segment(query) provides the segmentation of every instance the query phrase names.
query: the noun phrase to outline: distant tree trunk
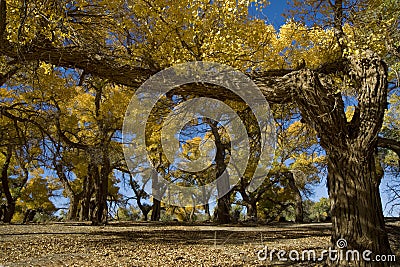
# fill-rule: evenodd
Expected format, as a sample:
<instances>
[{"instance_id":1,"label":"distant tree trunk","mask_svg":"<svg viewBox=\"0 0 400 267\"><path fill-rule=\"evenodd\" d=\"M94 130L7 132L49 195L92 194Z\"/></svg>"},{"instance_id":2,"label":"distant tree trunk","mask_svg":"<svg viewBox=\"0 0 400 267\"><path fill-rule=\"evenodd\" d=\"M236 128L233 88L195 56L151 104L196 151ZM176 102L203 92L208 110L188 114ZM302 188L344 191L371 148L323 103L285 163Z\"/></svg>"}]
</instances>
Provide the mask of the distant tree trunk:
<instances>
[{"instance_id":1,"label":"distant tree trunk","mask_svg":"<svg viewBox=\"0 0 400 267\"><path fill-rule=\"evenodd\" d=\"M67 219L70 220L74 221L78 219L78 207L80 199L80 194L76 194L76 193L72 188L65 174L63 169L62 164L58 163L54 160L54 167L61 182L63 186L64 190L64 191L67 195L70 201L70 205L68 210Z\"/></svg>"},{"instance_id":2,"label":"distant tree trunk","mask_svg":"<svg viewBox=\"0 0 400 267\"><path fill-rule=\"evenodd\" d=\"M108 191L108 184L110 171L109 170L109 164L105 165L103 163L101 175L100 191L98 192L100 197L97 200L98 207L96 217L97 215L97 222L102 223L107 223L108 217L108 207L107 203Z\"/></svg>"},{"instance_id":3,"label":"distant tree trunk","mask_svg":"<svg viewBox=\"0 0 400 267\"><path fill-rule=\"evenodd\" d=\"M211 221L212 218L211 215L209 203L208 203L210 199L210 193L205 189L204 184L200 184L202 187L202 202L206 204L204 204L202 205L205 213L206 216L207 214L207 221Z\"/></svg>"},{"instance_id":4,"label":"distant tree trunk","mask_svg":"<svg viewBox=\"0 0 400 267\"><path fill-rule=\"evenodd\" d=\"M136 197L136 202L143 215L144 222L148 220L148 215L152 208L152 207L147 204L142 204L142 199L147 198L147 193L142 189L140 187L136 181L134 181L132 175L129 173L130 178L129 182L132 189L133 190Z\"/></svg>"},{"instance_id":5,"label":"distant tree trunk","mask_svg":"<svg viewBox=\"0 0 400 267\"><path fill-rule=\"evenodd\" d=\"M160 220L161 206L161 202L157 199L153 198L152 212L151 217L151 221L158 221Z\"/></svg>"},{"instance_id":6,"label":"distant tree trunk","mask_svg":"<svg viewBox=\"0 0 400 267\"><path fill-rule=\"evenodd\" d=\"M5 214L6 210L6 206L7 205L4 204L0 205L0 221L4 220L3 219L3 214ZM1 195L1 190L0 193Z\"/></svg>"},{"instance_id":7,"label":"distant tree trunk","mask_svg":"<svg viewBox=\"0 0 400 267\"><path fill-rule=\"evenodd\" d=\"M165 174L165 170L163 169L162 160L162 153L159 153L159 155L158 164L153 166L158 166L152 171L151 175L152 187L152 194L153 198L152 199L153 203L152 208L151 221L159 221L161 216L161 206L162 192L161 183L159 183L158 177L159 173L161 173Z\"/></svg>"},{"instance_id":8,"label":"distant tree trunk","mask_svg":"<svg viewBox=\"0 0 400 267\"><path fill-rule=\"evenodd\" d=\"M143 211L142 209L143 217L144 221L148 221L148 215L151 210L152 209L144 209Z\"/></svg>"},{"instance_id":9,"label":"distant tree trunk","mask_svg":"<svg viewBox=\"0 0 400 267\"><path fill-rule=\"evenodd\" d=\"M95 174L94 178L95 184L95 205L96 207L92 219L92 224L95 225L107 223L108 205L107 207L108 185L109 176L111 172L110 165L110 161L106 145L101 150L101 156L100 154L101 159L96 159L102 162L102 165L97 164L93 164L93 173Z\"/></svg>"},{"instance_id":10,"label":"distant tree trunk","mask_svg":"<svg viewBox=\"0 0 400 267\"><path fill-rule=\"evenodd\" d=\"M205 214L206 214L208 218L207 219L207 220L211 220L211 216L209 204L208 203L204 205Z\"/></svg>"},{"instance_id":11,"label":"distant tree trunk","mask_svg":"<svg viewBox=\"0 0 400 267\"><path fill-rule=\"evenodd\" d=\"M225 224L227 224L231 222L230 212L231 208L230 197L230 193L229 193L218 199L217 206L217 219L218 223Z\"/></svg>"},{"instance_id":12,"label":"distant tree trunk","mask_svg":"<svg viewBox=\"0 0 400 267\"><path fill-rule=\"evenodd\" d=\"M225 224L230 223L231 221L230 213L231 209L231 199L230 201L231 194L229 178L229 174L226 170L227 165L225 161L226 161L226 154L228 146L222 142L222 139L218 127L218 122L213 121L208 119L207 122L210 127L215 140L216 150L216 156L215 154L217 185L218 197L216 211L217 218L218 223Z\"/></svg>"},{"instance_id":13,"label":"distant tree trunk","mask_svg":"<svg viewBox=\"0 0 400 267\"><path fill-rule=\"evenodd\" d=\"M5 223L10 223L12 219L15 212L15 207L16 205L14 200L10 202L8 201L7 200L8 204L6 206L6 211L3 218L4 218L3 221Z\"/></svg>"},{"instance_id":14,"label":"distant tree trunk","mask_svg":"<svg viewBox=\"0 0 400 267\"><path fill-rule=\"evenodd\" d=\"M94 163L92 163L91 170L92 168L91 174L93 175L94 187L94 200L91 200L90 207L90 220L92 221L92 225L97 225L101 224L102 214L101 212L100 214L98 209L101 204L102 198L101 194L102 192L102 185L100 172L99 167L101 167Z\"/></svg>"},{"instance_id":15,"label":"distant tree trunk","mask_svg":"<svg viewBox=\"0 0 400 267\"><path fill-rule=\"evenodd\" d=\"M257 211L257 203L260 196L261 196L262 192L260 192L261 194L257 194L257 196L255 197L251 197L251 195L247 192L246 191L246 186L243 182L243 179L241 179L240 183L238 186L238 191L240 194L246 207L246 215L247 219L257 219L258 214Z\"/></svg>"},{"instance_id":16,"label":"distant tree trunk","mask_svg":"<svg viewBox=\"0 0 400 267\"><path fill-rule=\"evenodd\" d=\"M190 222L194 222L195 218L195 212L196 210L194 206L191 211L189 216L189 220Z\"/></svg>"},{"instance_id":17,"label":"distant tree trunk","mask_svg":"<svg viewBox=\"0 0 400 267\"><path fill-rule=\"evenodd\" d=\"M78 218L78 212L79 198L73 195L71 195L70 198L70 206L69 206L67 219L69 220L76 221Z\"/></svg>"},{"instance_id":18,"label":"distant tree trunk","mask_svg":"<svg viewBox=\"0 0 400 267\"><path fill-rule=\"evenodd\" d=\"M218 176L217 185L218 196L217 205L217 221L222 224L227 224L231 222L230 214L231 208L231 202L230 198L231 196L231 192L227 192L230 186L229 180L229 176L227 172L224 173L226 166L224 162L224 158L217 155L221 154L217 146L216 158L217 172L217 178Z\"/></svg>"},{"instance_id":19,"label":"distant tree trunk","mask_svg":"<svg viewBox=\"0 0 400 267\"><path fill-rule=\"evenodd\" d=\"M6 198L7 203L4 207L5 207L3 217L3 222L6 223L10 223L15 212L15 200L12 195L10 190L9 183L8 175L8 171L12 156L12 146L8 145L10 146L7 146L7 151L5 155L5 160L3 164L1 174L1 178L2 188Z\"/></svg>"},{"instance_id":20,"label":"distant tree trunk","mask_svg":"<svg viewBox=\"0 0 400 267\"><path fill-rule=\"evenodd\" d=\"M153 209L151 207L147 205L143 205L141 204L139 208L141 210L143 217L144 221L148 221L148 216L149 212Z\"/></svg>"},{"instance_id":21,"label":"distant tree trunk","mask_svg":"<svg viewBox=\"0 0 400 267\"><path fill-rule=\"evenodd\" d=\"M137 202L138 206L142 213L144 221L148 221L148 215L151 210L152 210L152 206L146 204L142 204L140 200L140 198Z\"/></svg>"},{"instance_id":22,"label":"distant tree trunk","mask_svg":"<svg viewBox=\"0 0 400 267\"><path fill-rule=\"evenodd\" d=\"M246 217L249 219L257 219L258 215L257 210L257 202L255 201L251 201L247 203L246 204L246 210L247 208Z\"/></svg>"},{"instance_id":23,"label":"distant tree trunk","mask_svg":"<svg viewBox=\"0 0 400 267\"><path fill-rule=\"evenodd\" d=\"M80 215L80 221L86 221L91 220L90 211L90 204L92 196L93 183L92 168L91 164L89 164L88 169L88 173L85 178L84 176L83 183L82 196L80 202L80 210L81 208Z\"/></svg>"},{"instance_id":24,"label":"distant tree trunk","mask_svg":"<svg viewBox=\"0 0 400 267\"><path fill-rule=\"evenodd\" d=\"M90 195L87 199L88 195L84 194L84 196L81 200L80 210L79 219L81 221L86 221L90 220L90 215L89 217L90 209Z\"/></svg>"},{"instance_id":25,"label":"distant tree trunk","mask_svg":"<svg viewBox=\"0 0 400 267\"><path fill-rule=\"evenodd\" d=\"M293 192L294 193L295 201L295 222L298 223L302 223L303 221L304 216L303 215L303 205L301 193L297 186L295 182L294 176L292 172L286 172L284 175L287 177L289 186Z\"/></svg>"}]
</instances>

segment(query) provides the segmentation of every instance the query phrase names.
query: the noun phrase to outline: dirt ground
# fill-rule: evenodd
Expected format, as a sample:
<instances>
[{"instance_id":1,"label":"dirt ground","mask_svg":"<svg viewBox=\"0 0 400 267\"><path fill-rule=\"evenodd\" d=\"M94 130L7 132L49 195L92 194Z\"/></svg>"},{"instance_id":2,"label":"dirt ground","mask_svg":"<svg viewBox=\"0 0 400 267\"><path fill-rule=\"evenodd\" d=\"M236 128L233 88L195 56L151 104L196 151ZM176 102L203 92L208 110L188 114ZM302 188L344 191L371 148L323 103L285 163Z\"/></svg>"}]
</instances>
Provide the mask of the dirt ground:
<instances>
[{"instance_id":1,"label":"dirt ground","mask_svg":"<svg viewBox=\"0 0 400 267\"><path fill-rule=\"evenodd\" d=\"M92 226L84 224L64 223L51 223L53 224L0 225L0 266L177 266L323 266L323 262L301 261L301 251L307 249L315 249L318 256L323 249L328 249L330 237L330 224L325 223L311 224L282 224L263 226L230 226L161 224L157 223L112 223L106 226ZM397 262L393 266L399 266L400 252L400 222L388 223L389 235L392 247L397 257ZM277 256L273 253L273 262L269 258L272 249L278 250L282 249L287 251L295 250L300 252L300 261L278 261ZM268 252L265 260L264 250Z\"/></svg>"}]
</instances>

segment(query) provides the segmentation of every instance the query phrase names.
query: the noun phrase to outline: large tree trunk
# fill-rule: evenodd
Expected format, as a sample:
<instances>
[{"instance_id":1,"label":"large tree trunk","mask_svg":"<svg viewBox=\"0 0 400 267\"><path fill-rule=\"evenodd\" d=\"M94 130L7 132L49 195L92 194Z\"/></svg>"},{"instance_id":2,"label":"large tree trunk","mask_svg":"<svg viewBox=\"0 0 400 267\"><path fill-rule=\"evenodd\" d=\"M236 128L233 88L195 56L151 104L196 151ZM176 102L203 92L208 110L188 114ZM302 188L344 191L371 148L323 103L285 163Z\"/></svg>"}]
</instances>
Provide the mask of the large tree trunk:
<instances>
[{"instance_id":1,"label":"large tree trunk","mask_svg":"<svg viewBox=\"0 0 400 267\"><path fill-rule=\"evenodd\" d=\"M304 119L315 128L320 138L320 144L326 150L328 161L328 182L331 201L332 223L332 246L337 248L337 239L346 239L348 249L357 249L361 253L367 250L373 251L373 255L390 255L390 248L385 228L379 192L379 187L381 176L377 170L374 155L377 146L378 134L381 128L387 100L387 68L384 62L375 54L370 51L363 51L361 56L349 59L347 67L352 76L356 88L358 104L350 122L347 121L344 111L344 105L341 93L335 93L335 87L319 78L316 74L306 70L298 80L298 88L295 89L293 97L297 103ZM382 262L373 262L359 261L351 263L355 266L385 266ZM346 263L333 263L342 266Z\"/></svg>"},{"instance_id":2,"label":"large tree trunk","mask_svg":"<svg viewBox=\"0 0 400 267\"><path fill-rule=\"evenodd\" d=\"M331 201L332 225L332 241L334 245L340 239L345 239L348 245L346 249L354 250L358 250L361 256L363 251L368 250L372 251L371 259L376 255L389 255L391 252L385 227L379 190L379 186L382 175L376 168L376 164L373 151L363 151L356 148L350 149L341 153L335 153L331 152L328 158L328 188ZM384 266L384 264L375 263L359 262L358 266ZM347 263L343 260L342 265Z\"/></svg>"}]
</instances>

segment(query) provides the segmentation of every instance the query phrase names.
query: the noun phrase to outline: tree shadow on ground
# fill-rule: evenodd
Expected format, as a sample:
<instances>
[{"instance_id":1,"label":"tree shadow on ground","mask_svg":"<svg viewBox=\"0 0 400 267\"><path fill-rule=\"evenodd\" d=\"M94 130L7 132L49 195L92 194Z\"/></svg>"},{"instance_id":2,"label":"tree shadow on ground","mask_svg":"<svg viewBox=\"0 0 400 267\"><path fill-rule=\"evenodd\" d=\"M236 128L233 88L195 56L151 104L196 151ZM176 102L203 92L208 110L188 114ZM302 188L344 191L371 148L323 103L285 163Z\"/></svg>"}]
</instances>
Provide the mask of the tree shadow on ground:
<instances>
[{"instance_id":1,"label":"tree shadow on ground","mask_svg":"<svg viewBox=\"0 0 400 267\"><path fill-rule=\"evenodd\" d=\"M290 239L299 239L311 237L321 237L330 235L330 228L329 224L320 225L314 224L309 226L305 225L289 228L284 225L268 227L268 226L250 228L236 227L204 226L192 226L194 229L189 226L188 229L181 228L173 229L154 227L147 227L138 231L133 226L133 230L115 231L112 230L108 231L106 227L99 231L92 232L91 234L107 237L112 237L124 239L129 242L138 242L150 244L160 243L175 244L192 244L213 245L217 244L236 245L247 243L275 242L279 240Z\"/></svg>"}]
</instances>

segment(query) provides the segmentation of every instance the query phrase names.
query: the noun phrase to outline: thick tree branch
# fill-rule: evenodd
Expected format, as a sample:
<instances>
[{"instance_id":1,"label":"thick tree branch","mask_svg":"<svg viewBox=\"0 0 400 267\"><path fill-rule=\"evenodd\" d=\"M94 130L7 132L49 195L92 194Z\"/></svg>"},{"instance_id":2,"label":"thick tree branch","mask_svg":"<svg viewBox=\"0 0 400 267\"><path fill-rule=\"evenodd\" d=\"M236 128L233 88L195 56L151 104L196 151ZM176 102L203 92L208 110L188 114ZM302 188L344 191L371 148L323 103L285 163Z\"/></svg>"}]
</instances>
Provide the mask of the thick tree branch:
<instances>
[{"instance_id":1,"label":"thick tree branch","mask_svg":"<svg viewBox=\"0 0 400 267\"><path fill-rule=\"evenodd\" d=\"M296 83L297 77L300 73L300 71L292 71L280 77L278 76L272 76L278 74L273 72L267 73L263 73L262 76L255 76L251 77L252 79L259 88L268 101L272 103L285 103L292 102L292 97L291 93L293 88L294 88Z\"/></svg>"},{"instance_id":2,"label":"thick tree branch","mask_svg":"<svg viewBox=\"0 0 400 267\"><path fill-rule=\"evenodd\" d=\"M400 162L400 142L393 139L386 138L380 137L378 137L378 147L390 149L391 150L397 154L399 158L399 164Z\"/></svg>"},{"instance_id":3,"label":"thick tree branch","mask_svg":"<svg viewBox=\"0 0 400 267\"><path fill-rule=\"evenodd\" d=\"M73 68L78 68L83 70L88 73L107 79L119 84L130 86L137 88L139 86L155 72L153 71L139 67L127 65L122 65L117 62L117 58L106 55L102 55L94 51L88 50L78 47L65 47L57 48L47 44L41 45L32 45L22 48L18 52L8 41L6 45L0 46L0 53L7 56L15 59L20 58L25 61L35 61L40 60L60 67Z\"/></svg>"},{"instance_id":4,"label":"thick tree branch","mask_svg":"<svg viewBox=\"0 0 400 267\"><path fill-rule=\"evenodd\" d=\"M387 101L387 93L388 83L387 79L388 75L387 65L381 59L377 54L371 51L367 50L362 57L353 58L350 62L353 75L358 84L358 105L359 112L356 113L359 125L357 139L357 145L361 147L371 147L375 144L376 138L381 128L382 123Z\"/></svg>"},{"instance_id":5,"label":"thick tree branch","mask_svg":"<svg viewBox=\"0 0 400 267\"><path fill-rule=\"evenodd\" d=\"M59 47L55 47L47 41L41 41L37 39L27 46L16 49L10 41L4 40L0 46L0 53L14 59L29 61L35 61L39 60L61 67L82 69L86 73L95 75L119 84L137 88L156 71L136 66L119 64L119 59L113 56L107 55L93 49L84 48L75 46ZM298 70L273 70L264 72L249 74L250 78L258 85L268 101L275 103L286 103L292 101L291 97L290 90L296 86L294 83L298 74ZM334 62L329 64L325 64L315 71L323 73L328 73L337 71L340 62ZM215 95L215 88L211 87L209 92L199 92L199 95ZM220 98L231 99L236 97L232 94L231 95L217 96ZM187 93L187 88L182 88L181 93ZM190 91L196 93L196 88L190 88Z\"/></svg>"},{"instance_id":6,"label":"thick tree branch","mask_svg":"<svg viewBox=\"0 0 400 267\"><path fill-rule=\"evenodd\" d=\"M344 110L344 104L340 93L333 93L336 91L332 82L328 82L330 81L322 75L308 69L299 71L299 75L295 76L292 84L291 97L299 109L303 118L310 126L316 130L318 135L321 139L321 144L325 149L329 150L332 143L339 147L344 146L344 141L348 135L347 130L347 122Z\"/></svg>"},{"instance_id":7,"label":"thick tree branch","mask_svg":"<svg viewBox=\"0 0 400 267\"><path fill-rule=\"evenodd\" d=\"M83 49L78 47L66 47L62 48L46 47L34 47L36 48L26 50L20 49L21 58L27 61L31 61L40 60L57 66L71 68L78 68L84 70L85 73L89 73L109 80L115 83L132 87L137 88L156 71L154 71L148 69L119 64L115 58L100 55ZM293 87L292 82L297 73L286 70L272 72L259 74L256 76L251 77L260 88L268 101L277 103L290 102L290 96L289 89ZM0 47L0 53L13 58L18 58L18 54L10 46ZM215 90L215 86L207 86L210 90L204 90L204 86L201 86L203 91L197 93L204 96L216 94ZM174 93L196 93L196 88L191 86L191 88L184 86ZM231 99L236 97L232 95L221 95L221 98Z\"/></svg>"}]
</instances>

